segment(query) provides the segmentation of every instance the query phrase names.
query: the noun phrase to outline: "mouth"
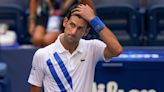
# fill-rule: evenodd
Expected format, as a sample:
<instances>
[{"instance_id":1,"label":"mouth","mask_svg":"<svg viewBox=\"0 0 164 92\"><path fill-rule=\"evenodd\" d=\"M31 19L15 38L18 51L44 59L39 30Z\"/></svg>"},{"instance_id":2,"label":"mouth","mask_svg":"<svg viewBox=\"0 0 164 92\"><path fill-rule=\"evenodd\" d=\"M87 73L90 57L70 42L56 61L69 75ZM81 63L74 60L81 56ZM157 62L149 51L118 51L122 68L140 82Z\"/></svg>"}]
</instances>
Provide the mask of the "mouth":
<instances>
[{"instance_id":1,"label":"mouth","mask_svg":"<svg viewBox=\"0 0 164 92\"><path fill-rule=\"evenodd\" d=\"M75 41L76 38L74 36L68 35L67 37L67 41L68 40L72 42Z\"/></svg>"},{"instance_id":2,"label":"mouth","mask_svg":"<svg viewBox=\"0 0 164 92\"><path fill-rule=\"evenodd\" d=\"M76 39L76 37L72 35L68 35L68 38L75 39Z\"/></svg>"}]
</instances>

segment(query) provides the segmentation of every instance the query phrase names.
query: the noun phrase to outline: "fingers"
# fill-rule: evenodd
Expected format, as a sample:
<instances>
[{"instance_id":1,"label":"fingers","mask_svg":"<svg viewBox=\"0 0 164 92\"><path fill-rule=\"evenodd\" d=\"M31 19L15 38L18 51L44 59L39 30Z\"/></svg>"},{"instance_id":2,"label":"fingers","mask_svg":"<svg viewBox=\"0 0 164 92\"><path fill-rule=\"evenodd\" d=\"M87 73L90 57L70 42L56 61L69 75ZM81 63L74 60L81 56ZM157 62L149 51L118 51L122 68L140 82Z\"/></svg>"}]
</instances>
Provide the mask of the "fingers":
<instances>
[{"instance_id":1,"label":"fingers","mask_svg":"<svg viewBox=\"0 0 164 92\"><path fill-rule=\"evenodd\" d=\"M76 14L81 12L81 9L80 8L76 8L71 11L73 13L71 14Z\"/></svg>"},{"instance_id":2,"label":"fingers","mask_svg":"<svg viewBox=\"0 0 164 92\"><path fill-rule=\"evenodd\" d=\"M87 8L88 10L88 5L85 5L81 4L79 5L74 9L71 11L73 13L78 11L79 12L84 12Z\"/></svg>"},{"instance_id":3,"label":"fingers","mask_svg":"<svg viewBox=\"0 0 164 92\"><path fill-rule=\"evenodd\" d=\"M81 4L79 5L74 9L70 12L72 12L72 15L78 15L84 18L84 19L89 21L93 16L95 16L93 9L91 8L86 4L87 5Z\"/></svg>"}]
</instances>

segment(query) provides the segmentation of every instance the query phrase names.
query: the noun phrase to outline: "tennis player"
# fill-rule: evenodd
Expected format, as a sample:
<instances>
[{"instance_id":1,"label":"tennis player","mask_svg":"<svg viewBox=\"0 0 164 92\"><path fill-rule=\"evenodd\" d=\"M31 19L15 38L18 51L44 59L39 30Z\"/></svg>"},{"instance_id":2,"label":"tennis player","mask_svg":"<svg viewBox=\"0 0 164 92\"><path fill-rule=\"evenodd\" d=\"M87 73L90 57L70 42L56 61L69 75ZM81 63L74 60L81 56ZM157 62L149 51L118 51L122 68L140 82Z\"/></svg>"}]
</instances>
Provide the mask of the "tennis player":
<instances>
[{"instance_id":1,"label":"tennis player","mask_svg":"<svg viewBox=\"0 0 164 92\"><path fill-rule=\"evenodd\" d=\"M101 60L108 61L113 57L115 57L119 55L123 50L122 46L119 43L117 39L110 29L106 27L104 23L102 22L98 16L96 16L94 11L89 5L85 4L79 4L79 5L72 9L69 13L64 19L63 23L64 29L64 33L60 34L55 42L50 45L47 46L36 51L33 58L31 73L30 73L28 81L32 86L31 87L31 92L41 92L43 86L45 92L92 92L92 85L94 78L95 67L97 62ZM81 39L82 37L87 35L90 30L91 29L99 34L102 41L94 39L95 40L87 40Z\"/></svg>"}]
</instances>

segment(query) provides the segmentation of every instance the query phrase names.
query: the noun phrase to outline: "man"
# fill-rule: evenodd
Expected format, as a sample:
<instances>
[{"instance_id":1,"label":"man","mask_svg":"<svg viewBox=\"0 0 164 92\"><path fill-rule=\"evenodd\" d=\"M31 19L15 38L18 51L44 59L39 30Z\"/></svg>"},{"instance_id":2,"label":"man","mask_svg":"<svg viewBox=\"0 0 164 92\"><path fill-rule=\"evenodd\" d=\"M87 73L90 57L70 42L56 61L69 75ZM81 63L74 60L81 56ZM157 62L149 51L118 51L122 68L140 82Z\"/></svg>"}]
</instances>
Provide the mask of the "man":
<instances>
[{"instance_id":1,"label":"man","mask_svg":"<svg viewBox=\"0 0 164 92\"><path fill-rule=\"evenodd\" d=\"M41 88L43 84L44 88L45 92L91 92L92 88L92 84L94 79L94 74L95 68L97 61L101 60L105 60L105 61L109 60L113 57L117 56L122 52L122 48L116 38L113 34L102 22L95 14L92 8L91 9L88 5L80 4L70 12L69 16L65 17L63 23L64 28L65 26L64 33L60 34L56 41L50 45L44 48L39 49L35 54L33 60L31 72L28 81L32 86L31 87L31 92L41 92ZM103 41L97 40L88 40L80 39L84 36L90 31L90 26L92 26L93 30L97 32L102 40Z\"/></svg>"}]
</instances>

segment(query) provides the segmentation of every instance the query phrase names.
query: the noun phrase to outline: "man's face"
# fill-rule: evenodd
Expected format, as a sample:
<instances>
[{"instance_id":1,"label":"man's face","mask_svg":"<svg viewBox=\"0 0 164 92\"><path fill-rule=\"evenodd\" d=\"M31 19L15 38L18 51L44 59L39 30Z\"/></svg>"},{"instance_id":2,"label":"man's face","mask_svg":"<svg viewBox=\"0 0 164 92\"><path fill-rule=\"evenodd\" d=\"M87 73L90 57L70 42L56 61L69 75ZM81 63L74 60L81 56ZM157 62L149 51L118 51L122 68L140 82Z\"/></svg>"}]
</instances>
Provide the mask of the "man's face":
<instances>
[{"instance_id":1,"label":"man's face","mask_svg":"<svg viewBox=\"0 0 164 92\"><path fill-rule=\"evenodd\" d=\"M64 20L63 25L65 28L64 32L65 32L64 36L65 40L69 42L70 43L75 43L79 42L80 38L84 36L85 34L86 36L89 30L87 30L87 23L84 19L79 17L75 15L72 15L69 20L66 18Z\"/></svg>"}]
</instances>

